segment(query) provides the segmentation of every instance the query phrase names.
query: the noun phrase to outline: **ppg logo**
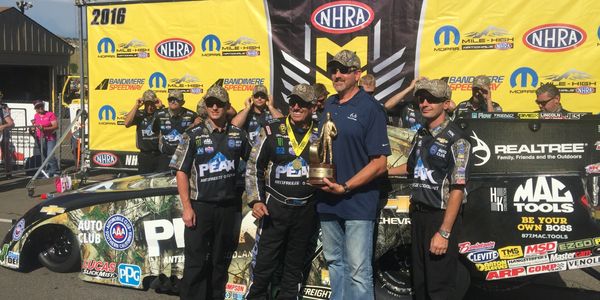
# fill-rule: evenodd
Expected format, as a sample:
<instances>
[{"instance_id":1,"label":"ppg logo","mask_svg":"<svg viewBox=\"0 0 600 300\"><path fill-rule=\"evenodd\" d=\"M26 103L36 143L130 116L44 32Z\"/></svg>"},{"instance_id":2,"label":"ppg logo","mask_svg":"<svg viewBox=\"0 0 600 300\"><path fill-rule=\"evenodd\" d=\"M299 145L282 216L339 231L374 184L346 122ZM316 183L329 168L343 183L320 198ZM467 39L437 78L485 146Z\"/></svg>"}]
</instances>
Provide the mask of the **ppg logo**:
<instances>
[{"instance_id":1,"label":"ppg logo","mask_svg":"<svg viewBox=\"0 0 600 300\"><path fill-rule=\"evenodd\" d=\"M118 269L118 279L120 284L128 286L137 287L141 284L141 269L138 265L124 264L119 264Z\"/></svg>"},{"instance_id":2,"label":"ppg logo","mask_svg":"<svg viewBox=\"0 0 600 300\"><path fill-rule=\"evenodd\" d=\"M531 82L530 86L532 87L536 87L538 83L538 76L536 72L532 69L528 67L521 67L514 71L511 75L510 80L510 84L513 89L517 86L517 79L519 76L521 80L520 83L520 87L524 88L527 87L528 79L528 77L531 77Z\"/></svg>"},{"instance_id":3,"label":"ppg logo","mask_svg":"<svg viewBox=\"0 0 600 300\"><path fill-rule=\"evenodd\" d=\"M115 44L113 40L107 37L105 37L100 40L97 45L97 50L99 54L102 53L108 53L109 51L112 53L116 52L115 51Z\"/></svg>"},{"instance_id":4,"label":"ppg logo","mask_svg":"<svg viewBox=\"0 0 600 300\"><path fill-rule=\"evenodd\" d=\"M160 72L156 72L152 74L151 74L148 81L149 83L150 88L158 88L163 87L161 88L166 88L167 82L166 76Z\"/></svg>"},{"instance_id":5,"label":"ppg logo","mask_svg":"<svg viewBox=\"0 0 600 300\"><path fill-rule=\"evenodd\" d=\"M457 45L459 44L460 36L459 30L455 27L450 25L447 25L442 27L437 30L434 36L434 42L437 47L441 43L440 38L443 34L444 39L443 44L446 46L450 44L450 39L452 35L453 37L453 41L452 39L453 44Z\"/></svg>"},{"instance_id":6,"label":"ppg logo","mask_svg":"<svg viewBox=\"0 0 600 300\"><path fill-rule=\"evenodd\" d=\"M116 112L114 108L112 106L108 105L105 105L101 107L98 114L98 119L101 120L113 120L113 122L116 118Z\"/></svg>"},{"instance_id":7,"label":"ppg logo","mask_svg":"<svg viewBox=\"0 0 600 300\"><path fill-rule=\"evenodd\" d=\"M221 43L219 38L216 35L210 34L204 37L202 41L201 46L203 52L210 51L220 51L221 47Z\"/></svg>"}]
</instances>

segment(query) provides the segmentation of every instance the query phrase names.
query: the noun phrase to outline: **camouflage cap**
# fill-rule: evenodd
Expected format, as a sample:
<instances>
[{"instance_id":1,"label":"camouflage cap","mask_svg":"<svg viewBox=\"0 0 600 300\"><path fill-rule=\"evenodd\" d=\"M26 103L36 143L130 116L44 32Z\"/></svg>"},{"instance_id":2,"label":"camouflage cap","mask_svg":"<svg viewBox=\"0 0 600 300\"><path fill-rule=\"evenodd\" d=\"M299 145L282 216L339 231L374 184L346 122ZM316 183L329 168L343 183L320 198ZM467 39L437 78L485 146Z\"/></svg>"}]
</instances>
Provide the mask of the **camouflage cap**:
<instances>
[{"instance_id":1,"label":"camouflage cap","mask_svg":"<svg viewBox=\"0 0 600 300\"><path fill-rule=\"evenodd\" d=\"M343 51L338 52L328 64L328 65L332 63L332 62L336 62L347 67L354 67L358 69L362 68L361 67L361 63L359 57L355 54L357 53L349 50L341 50Z\"/></svg>"},{"instance_id":2,"label":"camouflage cap","mask_svg":"<svg viewBox=\"0 0 600 300\"><path fill-rule=\"evenodd\" d=\"M490 78L484 75L479 75L474 78L472 86L473 88L477 87L478 88L489 89L491 83Z\"/></svg>"},{"instance_id":3,"label":"camouflage cap","mask_svg":"<svg viewBox=\"0 0 600 300\"><path fill-rule=\"evenodd\" d=\"M309 103L314 103L316 99L315 98L314 88L309 85L305 83L302 83L295 86L294 87L291 94L290 93L290 97L294 96L294 95L299 97L302 100Z\"/></svg>"},{"instance_id":4,"label":"camouflage cap","mask_svg":"<svg viewBox=\"0 0 600 300\"><path fill-rule=\"evenodd\" d=\"M158 100L156 95L154 91L150 90L146 90L143 94L142 98L143 102L155 102Z\"/></svg>"},{"instance_id":5,"label":"camouflage cap","mask_svg":"<svg viewBox=\"0 0 600 300\"><path fill-rule=\"evenodd\" d=\"M252 95L254 95L258 93L263 93L268 96L268 92L267 88L263 85L261 84L257 84L256 86L255 84Z\"/></svg>"},{"instance_id":6,"label":"camouflage cap","mask_svg":"<svg viewBox=\"0 0 600 300\"><path fill-rule=\"evenodd\" d=\"M416 95L419 90L426 90L432 95L437 98L444 99L451 99L451 95L452 93L450 88L446 82L442 80L438 79L429 80L424 79L416 82L415 88L413 94Z\"/></svg>"},{"instance_id":7,"label":"camouflage cap","mask_svg":"<svg viewBox=\"0 0 600 300\"><path fill-rule=\"evenodd\" d=\"M212 85L207 91L203 99L214 98L218 99L222 102L227 103L229 102L229 98L228 93L226 89L219 85Z\"/></svg>"},{"instance_id":8,"label":"camouflage cap","mask_svg":"<svg viewBox=\"0 0 600 300\"><path fill-rule=\"evenodd\" d=\"M208 115L206 104L205 105L204 99L201 99L197 104L196 111L199 117L203 119L206 119Z\"/></svg>"},{"instance_id":9,"label":"camouflage cap","mask_svg":"<svg viewBox=\"0 0 600 300\"><path fill-rule=\"evenodd\" d=\"M327 97L327 96L329 93L324 84L320 83L317 83L313 85L315 96L316 98L323 97Z\"/></svg>"},{"instance_id":10,"label":"camouflage cap","mask_svg":"<svg viewBox=\"0 0 600 300\"><path fill-rule=\"evenodd\" d=\"M168 95L168 99L175 99L179 101L184 101L184 98L183 91L179 90L170 90Z\"/></svg>"}]
</instances>

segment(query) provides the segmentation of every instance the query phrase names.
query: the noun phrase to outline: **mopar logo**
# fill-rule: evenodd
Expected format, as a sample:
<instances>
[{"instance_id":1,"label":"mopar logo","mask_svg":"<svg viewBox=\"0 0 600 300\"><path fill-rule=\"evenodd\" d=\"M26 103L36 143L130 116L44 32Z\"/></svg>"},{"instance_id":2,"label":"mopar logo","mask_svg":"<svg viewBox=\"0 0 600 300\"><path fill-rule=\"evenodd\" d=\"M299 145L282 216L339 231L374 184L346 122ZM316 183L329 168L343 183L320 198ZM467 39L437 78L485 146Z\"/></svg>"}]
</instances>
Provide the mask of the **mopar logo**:
<instances>
[{"instance_id":1,"label":"mopar logo","mask_svg":"<svg viewBox=\"0 0 600 300\"><path fill-rule=\"evenodd\" d=\"M544 24L531 29L524 34L523 39L523 43L529 48L537 51L550 52L554 52L567 51L577 47L584 43L586 39L586 32L580 27L568 24Z\"/></svg>"},{"instance_id":2,"label":"mopar logo","mask_svg":"<svg viewBox=\"0 0 600 300\"><path fill-rule=\"evenodd\" d=\"M202 41L201 46L203 52L210 51L220 51L221 47L221 43L219 38L216 35L210 34L204 37Z\"/></svg>"},{"instance_id":3,"label":"mopar logo","mask_svg":"<svg viewBox=\"0 0 600 300\"><path fill-rule=\"evenodd\" d=\"M160 57L167 60L181 60L185 59L189 57L194 53L195 49L192 43L184 39L178 38L170 38L172 39L167 39L160 42L156 45L155 50L156 54Z\"/></svg>"},{"instance_id":4,"label":"mopar logo","mask_svg":"<svg viewBox=\"0 0 600 300\"><path fill-rule=\"evenodd\" d=\"M311 14L311 22L318 30L329 33L338 34L349 33L357 31L369 26L374 19L374 12L371 7L365 4L357 2L337 2L327 3L320 6Z\"/></svg>"},{"instance_id":5,"label":"mopar logo","mask_svg":"<svg viewBox=\"0 0 600 300\"><path fill-rule=\"evenodd\" d=\"M135 287L139 286L141 282L141 269L138 265L124 264L119 264L118 269L118 276L119 282L123 285Z\"/></svg>"},{"instance_id":6,"label":"mopar logo","mask_svg":"<svg viewBox=\"0 0 600 300\"><path fill-rule=\"evenodd\" d=\"M448 45L450 44L450 37L453 36L453 41L452 39L453 44L457 45L459 44L460 36L459 30L455 27L450 25L447 25L442 27L437 30L434 36L434 42L437 47L441 43L440 38L443 34L444 39L443 44L447 46Z\"/></svg>"},{"instance_id":7,"label":"mopar logo","mask_svg":"<svg viewBox=\"0 0 600 300\"><path fill-rule=\"evenodd\" d=\"M104 105L99 109L98 118L100 120L115 120L116 118L116 112L114 108L112 106L108 105Z\"/></svg>"},{"instance_id":8,"label":"mopar logo","mask_svg":"<svg viewBox=\"0 0 600 300\"><path fill-rule=\"evenodd\" d=\"M163 87L161 88L166 88L167 82L165 75L160 72L156 72L152 74L151 74L148 81L149 83L150 88L158 88Z\"/></svg>"},{"instance_id":9,"label":"mopar logo","mask_svg":"<svg viewBox=\"0 0 600 300\"><path fill-rule=\"evenodd\" d=\"M538 76L536 72L532 69L528 67L521 67L514 71L511 75L510 80L510 84L513 89L517 86L517 78L521 76L520 87L524 88L527 87L528 77L531 77L531 82L530 86L532 87L536 87L538 83Z\"/></svg>"},{"instance_id":10,"label":"mopar logo","mask_svg":"<svg viewBox=\"0 0 600 300\"><path fill-rule=\"evenodd\" d=\"M492 261L498 258L499 255L497 251L493 250L482 250L484 251L480 251L469 253L466 258L475 263L483 263Z\"/></svg>"},{"instance_id":11,"label":"mopar logo","mask_svg":"<svg viewBox=\"0 0 600 300\"><path fill-rule=\"evenodd\" d=\"M107 152L102 152L95 154L92 159L94 163L101 166L106 167L114 166L117 162L118 160L117 156L111 153Z\"/></svg>"},{"instance_id":12,"label":"mopar logo","mask_svg":"<svg viewBox=\"0 0 600 300\"><path fill-rule=\"evenodd\" d=\"M109 51L112 53L116 52L115 51L115 44L113 40L107 37L105 37L100 40L97 45L97 50L99 54L105 52L103 53L108 53ZM110 51L109 49L110 46Z\"/></svg>"}]
</instances>

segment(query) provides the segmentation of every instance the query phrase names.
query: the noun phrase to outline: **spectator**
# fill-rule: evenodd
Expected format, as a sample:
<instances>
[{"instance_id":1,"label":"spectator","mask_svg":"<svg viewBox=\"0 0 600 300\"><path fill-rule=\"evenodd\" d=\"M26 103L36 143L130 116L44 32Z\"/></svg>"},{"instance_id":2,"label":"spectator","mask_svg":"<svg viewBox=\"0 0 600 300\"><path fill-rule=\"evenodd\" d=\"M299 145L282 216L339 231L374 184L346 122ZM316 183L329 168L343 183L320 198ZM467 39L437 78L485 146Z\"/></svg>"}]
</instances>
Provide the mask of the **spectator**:
<instances>
[{"instance_id":1,"label":"spectator","mask_svg":"<svg viewBox=\"0 0 600 300\"><path fill-rule=\"evenodd\" d=\"M393 96L385 102L384 107L388 113L391 111L399 104L404 104L401 111L400 116L400 122L399 127L410 128L416 131L421 128L424 123L424 120L419 109L418 104L415 100L415 98L411 98L410 100L406 101L406 96L413 91L417 80L421 80L425 77L421 77L417 79L413 79L408 87Z\"/></svg>"},{"instance_id":2,"label":"spectator","mask_svg":"<svg viewBox=\"0 0 600 300\"><path fill-rule=\"evenodd\" d=\"M159 128L153 128L156 123L154 122L156 110L162 108L162 104L155 94L152 90L148 90L143 93L142 98L137 99L133 107L126 116L124 123L126 129L136 124L136 146L140 151L138 154L138 173L143 174L150 173L159 171L157 162L160 160L160 153L158 145L159 133ZM142 105L144 106L144 110L139 110Z\"/></svg>"},{"instance_id":3,"label":"spectator","mask_svg":"<svg viewBox=\"0 0 600 300\"><path fill-rule=\"evenodd\" d=\"M271 97L269 97L267 88L263 85L256 85L253 90L252 97L248 98L245 103L245 108L238 113L231 121L232 124L244 130L248 133L250 142L252 145L261 128L265 126L267 122L275 118L279 118L283 117L283 114L273 106L273 102Z\"/></svg>"},{"instance_id":4,"label":"spectator","mask_svg":"<svg viewBox=\"0 0 600 300\"><path fill-rule=\"evenodd\" d=\"M457 105L454 111L454 118L461 118L465 114L473 112L502 112L502 109L500 105L492 100L491 82L488 76L480 75L474 78L472 85L472 97L469 99L462 102Z\"/></svg>"},{"instance_id":5,"label":"spectator","mask_svg":"<svg viewBox=\"0 0 600 300\"><path fill-rule=\"evenodd\" d=\"M321 118L324 107L325 100L326 100L329 93L324 84L320 83L315 83L313 86L315 94L316 99L316 103L314 112L312 115L313 120L319 122L320 118Z\"/></svg>"},{"instance_id":6,"label":"spectator","mask_svg":"<svg viewBox=\"0 0 600 300\"><path fill-rule=\"evenodd\" d=\"M10 173L14 162L10 138L10 129L14 127L14 122L11 116L9 107L3 102L3 94L0 90L0 118L1 122L0 127L0 143L2 158L5 168L5 172L7 173L7 177L13 177Z\"/></svg>"},{"instance_id":7,"label":"spectator","mask_svg":"<svg viewBox=\"0 0 600 300\"><path fill-rule=\"evenodd\" d=\"M535 101L540 109L538 112L549 113L567 113L570 111L564 110L560 102L561 98L560 92L556 86L551 83L547 83L540 86L536 91L536 95L537 97Z\"/></svg>"},{"instance_id":8,"label":"spectator","mask_svg":"<svg viewBox=\"0 0 600 300\"><path fill-rule=\"evenodd\" d=\"M34 116L33 124L36 128L36 136L39 142L42 159L46 159L55 147L57 140L56 131L58 128L58 124L57 119L54 113L45 110L43 101L37 100L33 103L36 112ZM59 171L58 163L56 158L53 154L48 163L47 175L50 177L58 175Z\"/></svg>"},{"instance_id":9,"label":"spectator","mask_svg":"<svg viewBox=\"0 0 600 300\"><path fill-rule=\"evenodd\" d=\"M373 96L376 88L376 81L375 77L371 74L365 74L359 81L358 85L363 88L364 91L368 94Z\"/></svg>"}]
</instances>

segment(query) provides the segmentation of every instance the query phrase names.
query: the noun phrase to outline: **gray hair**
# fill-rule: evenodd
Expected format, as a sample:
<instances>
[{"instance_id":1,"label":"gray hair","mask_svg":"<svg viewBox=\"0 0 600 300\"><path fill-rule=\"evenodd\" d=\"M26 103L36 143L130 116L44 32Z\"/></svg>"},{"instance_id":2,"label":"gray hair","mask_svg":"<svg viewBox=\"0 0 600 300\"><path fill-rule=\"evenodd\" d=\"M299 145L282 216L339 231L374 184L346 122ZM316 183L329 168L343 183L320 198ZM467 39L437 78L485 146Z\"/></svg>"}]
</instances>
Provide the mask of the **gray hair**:
<instances>
[{"instance_id":1,"label":"gray hair","mask_svg":"<svg viewBox=\"0 0 600 300\"><path fill-rule=\"evenodd\" d=\"M553 97L560 96L560 93L558 89L554 84L550 83L546 83L542 85L536 90L536 95L539 96L545 93L548 93L550 97L555 98Z\"/></svg>"}]
</instances>

